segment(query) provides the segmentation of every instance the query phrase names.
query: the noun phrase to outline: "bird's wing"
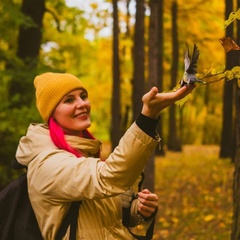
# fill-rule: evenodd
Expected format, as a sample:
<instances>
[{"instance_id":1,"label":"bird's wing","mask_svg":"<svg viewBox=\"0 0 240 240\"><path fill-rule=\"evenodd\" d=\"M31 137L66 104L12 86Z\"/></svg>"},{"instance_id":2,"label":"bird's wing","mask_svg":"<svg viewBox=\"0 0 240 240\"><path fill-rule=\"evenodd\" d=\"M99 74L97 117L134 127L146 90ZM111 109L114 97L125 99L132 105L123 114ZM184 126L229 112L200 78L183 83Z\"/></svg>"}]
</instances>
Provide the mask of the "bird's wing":
<instances>
[{"instance_id":1,"label":"bird's wing","mask_svg":"<svg viewBox=\"0 0 240 240\"><path fill-rule=\"evenodd\" d=\"M189 68L191 61L190 62L189 48L187 42L186 44L187 50L185 51L184 62L185 68L185 72L187 72Z\"/></svg>"},{"instance_id":2,"label":"bird's wing","mask_svg":"<svg viewBox=\"0 0 240 240\"><path fill-rule=\"evenodd\" d=\"M198 47L197 48L196 44L194 44L193 52L192 55L189 66L187 70L186 71L187 73L192 74L196 74L197 72L197 63L199 56L200 53Z\"/></svg>"}]
</instances>

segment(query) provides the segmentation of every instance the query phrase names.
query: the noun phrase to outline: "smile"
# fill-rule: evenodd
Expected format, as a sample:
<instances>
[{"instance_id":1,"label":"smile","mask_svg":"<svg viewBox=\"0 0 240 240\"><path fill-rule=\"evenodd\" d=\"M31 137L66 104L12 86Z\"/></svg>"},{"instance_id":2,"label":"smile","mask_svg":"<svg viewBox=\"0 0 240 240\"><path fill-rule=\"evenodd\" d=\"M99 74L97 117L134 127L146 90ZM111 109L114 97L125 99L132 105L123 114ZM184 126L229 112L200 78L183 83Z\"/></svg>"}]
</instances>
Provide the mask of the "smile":
<instances>
[{"instance_id":1,"label":"smile","mask_svg":"<svg viewBox=\"0 0 240 240\"><path fill-rule=\"evenodd\" d=\"M84 117L88 116L88 114L86 113L82 113L78 114L74 116L75 118Z\"/></svg>"}]
</instances>

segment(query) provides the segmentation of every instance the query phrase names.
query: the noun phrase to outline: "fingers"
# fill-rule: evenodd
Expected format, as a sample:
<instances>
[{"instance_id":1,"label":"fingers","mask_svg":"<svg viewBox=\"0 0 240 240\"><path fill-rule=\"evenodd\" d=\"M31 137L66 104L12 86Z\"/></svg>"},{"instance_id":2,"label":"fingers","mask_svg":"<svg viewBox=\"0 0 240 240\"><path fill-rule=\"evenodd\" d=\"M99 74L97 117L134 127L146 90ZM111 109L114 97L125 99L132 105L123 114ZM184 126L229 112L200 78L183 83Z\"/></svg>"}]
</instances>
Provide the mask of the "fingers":
<instances>
[{"instance_id":1,"label":"fingers","mask_svg":"<svg viewBox=\"0 0 240 240\"><path fill-rule=\"evenodd\" d=\"M138 193L138 211L145 217L150 217L156 210L158 206L158 197L157 195L150 192L149 190L145 189Z\"/></svg>"},{"instance_id":2,"label":"fingers","mask_svg":"<svg viewBox=\"0 0 240 240\"><path fill-rule=\"evenodd\" d=\"M156 194L152 193L147 189L146 189L142 190L142 191L138 193L138 200L143 203L147 205L155 205L155 203L152 204L152 202L157 202L158 200L158 196Z\"/></svg>"},{"instance_id":3,"label":"fingers","mask_svg":"<svg viewBox=\"0 0 240 240\"><path fill-rule=\"evenodd\" d=\"M192 92L192 90L197 86L195 85L184 85L186 86L182 87L175 92L176 94L176 100L174 101L179 100L186 96L191 92Z\"/></svg>"},{"instance_id":4,"label":"fingers","mask_svg":"<svg viewBox=\"0 0 240 240\"><path fill-rule=\"evenodd\" d=\"M152 89L144 95L142 99L144 103L145 102L149 102L154 99L154 98L158 92L158 91L157 87L152 87Z\"/></svg>"},{"instance_id":5,"label":"fingers","mask_svg":"<svg viewBox=\"0 0 240 240\"><path fill-rule=\"evenodd\" d=\"M147 189L145 189L140 192L143 193L147 194L152 193Z\"/></svg>"},{"instance_id":6,"label":"fingers","mask_svg":"<svg viewBox=\"0 0 240 240\"><path fill-rule=\"evenodd\" d=\"M175 91L171 92L164 93L163 91L163 93L159 93L159 96L167 103L165 104L174 103L176 101L177 101L183 98L189 94L195 87L195 85L190 85L188 86L186 85L182 87Z\"/></svg>"}]
</instances>

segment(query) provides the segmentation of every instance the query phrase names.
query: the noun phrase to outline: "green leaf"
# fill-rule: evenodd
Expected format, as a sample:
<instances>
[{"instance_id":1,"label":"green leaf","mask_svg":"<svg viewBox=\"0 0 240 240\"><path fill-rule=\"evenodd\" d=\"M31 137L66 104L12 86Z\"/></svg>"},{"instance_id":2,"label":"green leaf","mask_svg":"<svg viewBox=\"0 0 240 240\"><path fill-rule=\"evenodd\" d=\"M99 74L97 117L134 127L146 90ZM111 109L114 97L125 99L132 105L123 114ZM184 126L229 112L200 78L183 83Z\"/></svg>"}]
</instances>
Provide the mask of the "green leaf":
<instances>
[{"instance_id":1,"label":"green leaf","mask_svg":"<svg viewBox=\"0 0 240 240\"><path fill-rule=\"evenodd\" d=\"M191 95L192 94L188 94L188 95L180 100L175 102L176 105L180 107L181 107L185 104L184 103L188 101Z\"/></svg>"},{"instance_id":2,"label":"green leaf","mask_svg":"<svg viewBox=\"0 0 240 240\"><path fill-rule=\"evenodd\" d=\"M228 19L224 21L224 28L228 27L235 19L239 20L240 18L240 9L236 12L232 12L229 14L229 18Z\"/></svg>"}]
</instances>

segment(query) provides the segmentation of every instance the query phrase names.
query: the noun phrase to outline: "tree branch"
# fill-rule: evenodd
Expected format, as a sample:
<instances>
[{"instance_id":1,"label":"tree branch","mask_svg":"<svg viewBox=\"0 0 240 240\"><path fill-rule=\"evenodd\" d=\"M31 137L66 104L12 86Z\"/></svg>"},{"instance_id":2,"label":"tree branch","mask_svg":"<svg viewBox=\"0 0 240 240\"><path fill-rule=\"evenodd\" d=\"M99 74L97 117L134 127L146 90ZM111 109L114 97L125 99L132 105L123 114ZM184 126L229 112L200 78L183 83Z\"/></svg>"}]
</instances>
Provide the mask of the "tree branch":
<instances>
[{"instance_id":1,"label":"tree branch","mask_svg":"<svg viewBox=\"0 0 240 240\"><path fill-rule=\"evenodd\" d=\"M63 32L62 31L60 27L60 22L58 17L54 11L48 8L46 8L45 11L50 13L54 19L56 23L57 27L57 29L59 32Z\"/></svg>"}]
</instances>

